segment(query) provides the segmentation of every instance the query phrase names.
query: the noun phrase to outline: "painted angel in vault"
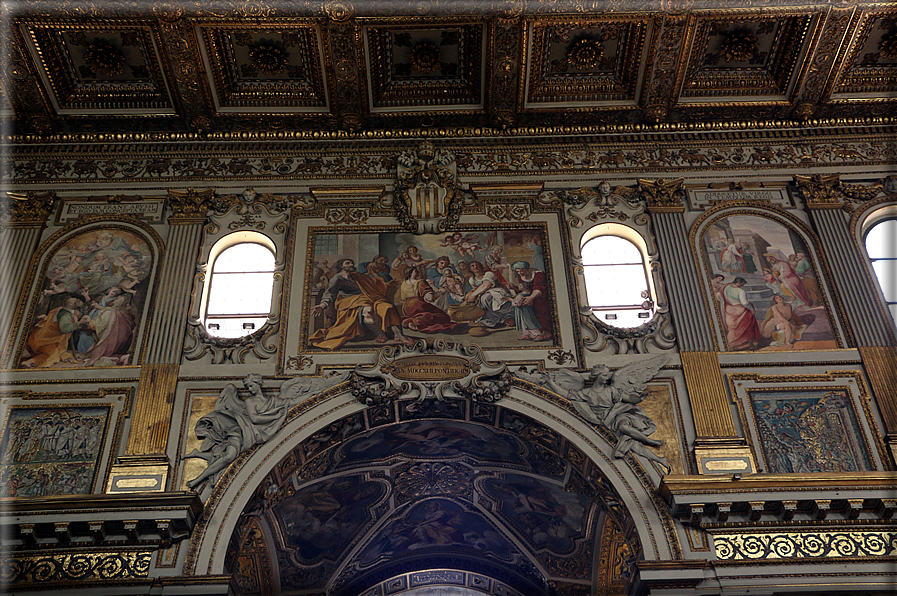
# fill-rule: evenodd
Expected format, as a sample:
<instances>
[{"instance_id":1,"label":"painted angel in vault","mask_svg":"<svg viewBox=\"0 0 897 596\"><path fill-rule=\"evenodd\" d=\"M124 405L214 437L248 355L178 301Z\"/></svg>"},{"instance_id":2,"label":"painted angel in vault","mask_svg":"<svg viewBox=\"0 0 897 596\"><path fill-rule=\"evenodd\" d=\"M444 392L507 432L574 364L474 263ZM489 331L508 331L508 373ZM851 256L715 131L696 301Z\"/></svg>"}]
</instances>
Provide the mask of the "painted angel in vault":
<instances>
[{"instance_id":1,"label":"painted angel in vault","mask_svg":"<svg viewBox=\"0 0 897 596\"><path fill-rule=\"evenodd\" d=\"M665 457L659 456L647 448L663 446L663 441L649 438L657 427L638 404L647 397L647 382L657 374L667 361L667 356L661 355L649 359L628 364L615 371L602 364L596 365L587 373L578 373L564 369L528 376L538 378L538 383L546 385L555 392L568 398L579 413L587 420L595 424L604 425L614 432L618 440L614 453L615 457L621 458L631 451L660 464L669 474L671 470Z\"/></svg>"},{"instance_id":2,"label":"painted angel in vault","mask_svg":"<svg viewBox=\"0 0 897 596\"><path fill-rule=\"evenodd\" d=\"M195 434L202 442L201 447L183 456L182 459L195 458L205 459L208 463L207 468L195 478L186 482L188 488L195 489L209 479L215 484L224 470L242 453L255 445L265 443L280 430L291 407L316 393L345 380L348 375L346 371L325 377L295 377L283 382L277 395L265 395L261 386L262 376L250 373L243 381L245 391L230 383L223 388L212 411L200 418L195 425Z\"/></svg>"}]
</instances>

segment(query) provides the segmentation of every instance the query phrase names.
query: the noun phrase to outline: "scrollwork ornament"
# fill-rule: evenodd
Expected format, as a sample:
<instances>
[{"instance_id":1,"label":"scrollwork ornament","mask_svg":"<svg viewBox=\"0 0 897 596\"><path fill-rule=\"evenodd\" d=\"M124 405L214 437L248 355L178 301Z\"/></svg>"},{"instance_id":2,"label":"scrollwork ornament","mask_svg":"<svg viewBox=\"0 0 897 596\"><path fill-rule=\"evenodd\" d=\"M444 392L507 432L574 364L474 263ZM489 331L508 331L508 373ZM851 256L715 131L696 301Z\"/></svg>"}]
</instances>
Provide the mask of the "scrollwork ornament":
<instances>
[{"instance_id":1,"label":"scrollwork ornament","mask_svg":"<svg viewBox=\"0 0 897 596\"><path fill-rule=\"evenodd\" d=\"M370 377L353 371L350 379L352 395L361 403L368 406L377 406L392 403L409 390L411 386L407 383L395 384L384 377Z\"/></svg>"},{"instance_id":2,"label":"scrollwork ornament","mask_svg":"<svg viewBox=\"0 0 897 596\"><path fill-rule=\"evenodd\" d=\"M512 381L511 375L507 370L503 370L499 375L484 375L476 377L470 381L467 385L463 385L457 381L452 384L452 389L460 395L470 400L488 403L494 403L505 397L510 389Z\"/></svg>"},{"instance_id":3,"label":"scrollwork ornament","mask_svg":"<svg viewBox=\"0 0 897 596\"><path fill-rule=\"evenodd\" d=\"M808 534L803 537L803 551L806 556L823 556L827 549L825 540L823 540L822 536L818 534Z\"/></svg>"},{"instance_id":4,"label":"scrollwork ornament","mask_svg":"<svg viewBox=\"0 0 897 596\"><path fill-rule=\"evenodd\" d=\"M346 0L330 0L325 5L324 9L329 18L336 22L345 22L353 18L356 13L356 9L351 3Z\"/></svg>"}]
</instances>

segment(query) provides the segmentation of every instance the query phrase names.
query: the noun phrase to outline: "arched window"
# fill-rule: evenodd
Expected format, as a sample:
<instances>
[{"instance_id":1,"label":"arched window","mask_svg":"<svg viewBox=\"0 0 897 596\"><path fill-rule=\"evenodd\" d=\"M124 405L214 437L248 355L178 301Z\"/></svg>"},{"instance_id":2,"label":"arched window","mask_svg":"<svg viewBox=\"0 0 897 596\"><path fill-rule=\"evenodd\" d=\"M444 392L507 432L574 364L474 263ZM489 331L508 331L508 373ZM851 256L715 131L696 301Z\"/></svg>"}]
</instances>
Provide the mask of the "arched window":
<instances>
[{"instance_id":1,"label":"arched window","mask_svg":"<svg viewBox=\"0 0 897 596\"><path fill-rule=\"evenodd\" d=\"M581 250L588 306L598 318L609 325L622 328L637 327L651 320L655 311L650 280L645 264L646 247L640 235L625 226L614 224L603 224L594 228L585 235Z\"/></svg>"},{"instance_id":2,"label":"arched window","mask_svg":"<svg viewBox=\"0 0 897 596\"><path fill-rule=\"evenodd\" d=\"M894 241L897 236L897 218L881 219L866 231L865 238L865 244L867 253L879 282L886 303L892 317L897 321L897 246Z\"/></svg>"},{"instance_id":3,"label":"arched window","mask_svg":"<svg viewBox=\"0 0 897 596\"><path fill-rule=\"evenodd\" d=\"M213 247L211 272L206 285L207 289L204 307L204 324L209 334L216 337L234 338L249 335L262 326L270 313L275 265L274 245L266 236L253 232L239 232L224 237Z\"/></svg>"}]
</instances>

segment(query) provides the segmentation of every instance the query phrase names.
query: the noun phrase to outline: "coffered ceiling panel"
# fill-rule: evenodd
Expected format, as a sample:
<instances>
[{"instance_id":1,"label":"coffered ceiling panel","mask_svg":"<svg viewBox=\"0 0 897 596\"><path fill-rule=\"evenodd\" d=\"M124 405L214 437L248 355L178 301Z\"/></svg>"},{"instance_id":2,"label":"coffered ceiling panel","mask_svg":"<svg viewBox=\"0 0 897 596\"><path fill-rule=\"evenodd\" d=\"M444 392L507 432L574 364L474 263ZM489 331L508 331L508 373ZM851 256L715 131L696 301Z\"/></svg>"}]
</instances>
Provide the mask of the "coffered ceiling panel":
<instances>
[{"instance_id":1,"label":"coffered ceiling panel","mask_svg":"<svg viewBox=\"0 0 897 596\"><path fill-rule=\"evenodd\" d=\"M835 84L832 95L832 100L848 100L851 96L890 98L893 102L897 97L897 8L888 11L874 12L867 14L860 27Z\"/></svg>"},{"instance_id":2,"label":"coffered ceiling panel","mask_svg":"<svg viewBox=\"0 0 897 596\"><path fill-rule=\"evenodd\" d=\"M686 59L681 62L685 69L680 73L679 96L680 103L717 101L726 98L744 101L787 101L803 71L798 67L812 37L813 26L818 24L818 16L813 13L791 14L754 12L741 14L723 13L704 13L692 16L693 37Z\"/></svg>"},{"instance_id":3,"label":"coffered ceiling panel","mask_svg":"<svg viewBox=\"0 0 897 596\"><path fill-rule=\"evenodd\" d=\"M291 20L290 24L273 22L203 23L198 27L204 47L208 71L216 102L216 109L221 112L275 111L280 112L328 112L328 97L322 57L321 30L316 24L298 24Z\"/></svg>"},{"instance_id":4,"label":"coffered ceiling panel","mask_svg":"<svg viewBox=\"0 0 897 596\"><path fill-rule=\"evenodd\" d=\"M46 98L59 115L132 114L174 114L175 107L161 61L158 31L152 21L144 19L46 20L23 21L20 29L33 56L44 84Z\"/></svg>"},{"instance_id":5,"label":"coffered ceiling panel","mask_svg":"<svg viewBox=\"0 0 897 596\"><path fill-rule=\"evenodd\" d=\"M579 18L572 20L540 20L529 25L529 69L520 101L528 108L563 107L593 105L623 105L634 106L637 98L638 82L650 22L645 16L608 18L590 21Z\"/></svg>"},{"instance_id":6,"label":"coffered ceiling panel","mask_svg":"<svg viewBox=\"0 0 897 596\"><path fill-rule=\"evenodd\" d=\"M570 126L695 125L712 127L731 120L782 123L887 117L897 94L897 8L863 0L824 3L796 2L752 8L711 6L667 13L660 3L635 4L637 11L613 8L585 11L581 4L523 1L512 10L450 3L415 4L407 9L383 2L328 2L282 3L257 10L237 1L212 10L195 3L172 0L168 9L117 6L114 16L106 16L100 7L87 16L60 2L58 11L30 12L32 3L19 3L12 12L14 44L0 82L10 90L7 99L0 90L0 117L9 120L18 135L121 133L121 117L140 118L140 131L166 134L343 132L354 135L417 130L553 130Z\"/></svg>"},{"instance_id":7,"label":"coffered ceiling panel","mask_svg":"<svg viewBox=\"0 0 897 596\"><path fill-rule=\"evenodd\" d=\"M484 47L485 23L436 23L420 25L373 25L365 27L366 55L369 70L368 89L371 113L408 110L425 111L455 109L482 110L484 105Z\"/></svg>"}]
</instances>

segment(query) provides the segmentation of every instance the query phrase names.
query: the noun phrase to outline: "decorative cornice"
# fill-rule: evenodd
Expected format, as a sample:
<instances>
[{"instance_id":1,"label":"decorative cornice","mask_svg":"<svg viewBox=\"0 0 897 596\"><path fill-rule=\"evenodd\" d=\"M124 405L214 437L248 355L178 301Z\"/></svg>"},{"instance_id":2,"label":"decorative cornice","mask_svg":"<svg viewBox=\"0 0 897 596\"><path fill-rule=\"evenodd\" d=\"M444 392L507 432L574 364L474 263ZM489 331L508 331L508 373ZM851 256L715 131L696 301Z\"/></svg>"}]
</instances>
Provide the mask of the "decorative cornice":
<instances>
[{"instance_id":1,"label":"decorative cornice","mask_svg":"<svg viewBox=\"0 0 897 596\"><path fill-rule=\"evenodd\" d=\"M182 190L168 189L168 203L173 211L168 223L177 224L200 223L205 221L208 211L212 207L214 199L214 189L207 189L199 191L192 188Z\"/></svg>"},{"instance_id":2,"label":"decorative cornice","mask_svg":"<svg viewBox=\"0 0 897 596\"><path fill-rule=\"evenodd\" d=\"M28 191L23 193L15 192L6 192L6 200L0 201L0 227L40 227L44 224L52 209L56 196L55 191L41 192L34 192Z\"/></svg>"},{"instance_id":3,"label":"decorative cornice","mask_svg":"<svg viewBox=\"0 0 897 596\"><path fill-rule=\"evenodd\" d=\"M660 179L654 180L638 179L639 188L647 204L649 211L656 213L671 212L685 212L685 192L683 186L685 179L680 177L675 179Z\"/></svg>"}]
</instances>

